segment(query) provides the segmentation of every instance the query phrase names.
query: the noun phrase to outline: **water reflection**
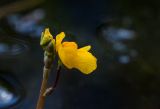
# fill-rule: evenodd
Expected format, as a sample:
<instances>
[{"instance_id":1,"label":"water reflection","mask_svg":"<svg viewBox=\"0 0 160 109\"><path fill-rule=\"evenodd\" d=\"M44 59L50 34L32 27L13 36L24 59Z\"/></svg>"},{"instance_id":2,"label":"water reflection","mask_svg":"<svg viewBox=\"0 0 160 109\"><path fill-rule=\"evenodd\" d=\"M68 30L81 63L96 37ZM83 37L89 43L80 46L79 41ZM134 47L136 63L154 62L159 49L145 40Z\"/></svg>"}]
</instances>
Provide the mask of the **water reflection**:
<instances>
[{"instance_id":1,"label":"water reflection","mask_svg":"<svg viewBox=\"0 0 160 109\"><path fill-rule=\"evenodd\" d=\"M0 109L3 109L14 105L19 102L24 95L24 90L23 88L13 75L11 75L11 73L6 75L6 74L1 73L0 76Z\"/></svg>"},{"instance_id":2,"label":"water reflection","mask_svg":"<svg viewBox=\"0 0 160 109\"><path fill-rule=\"evenodd\" d=\"M24 90L22 86L17 79L13 73L12 74L13 70L12 67L16 67L10 62L13 61L15 65L17 63L12 59L18 59L19 56L27 51L28 51L28 45L23 40L15 39L17 38L5 37L1 37L0 40L0 61L1 59L0 67L1 65L0 70L1 70L0 73L0 109L2 109L10 107L18 103L24 96ZM17 70L16 72L18 72Z\"/></svg>"},{"instance_id":3,"label":"water reflection","mask_svg":"<svg viewBox=\"0 0 160 109\"><path fill-rule=\"evenodd\" d=\"M37 9L31 12L26 15L23 15L23 16L19 14L14 14L7 17L8 22L10 26L12 26L15 31L22 34L26 34L28 36L36 37L40 37L41 35L42 30L43 32L44 26L38 23L42 22L40 21L44 19L45 15L45 13L43 9Z\"/></svg>"},{"instance_id":4,"label":"water reflection","mask_svg":"<svg viewBox=\"0 0 160 109\"><path fill-rule=\"evenodd\" d=\"M0 107L3 107L9 104L12 104L17 100L13 99L17 97L14 97L13 93L9 91L5 88L1 86L0 87Z\"/></svg>"},{"instance_id":5,"label":"water reflection","mask_svg":"<svg viewBox=\"0 0 160 109\"><path fill-rule=\"evenodd\" d=\"M127 29L123 28L108 27L107 29L103 31L103 34L105 35L103 35L105 39L111 42L121 41L126 40L130 40L134 38L135 34L136 33L132 30Z\"/></svg>"},{"instance_id":6,"label":"water reflection","mask_svg":"<svg viewBox=\"0 0 160 109\"><path fill-rule=\"evenodd\" d=\"M0 55L1 59L3 57L8 57L8 56L12 57L13 55L17 55L27 50L28 50L28 46L27 45L24 41L18 39L7 37L9 38L4 38L4 37L0 39Z\"/></svg>"},{"instance_id":7,"label":"water reflection","mask_svg":"<svg viewBox=\"0 0 160 109\"><path fill-rule=\"evenodd\" d=\"M114 53L114 57L116 61L122 64L127 64L132 61L132 58L135 58L138 54L137 50L132 47L132 41L136 38L137 34L135 30L132 27L132 20L128 18L121 18L123 19L115 20L110 20L105 23L101 24L97 29L98 36L104 39L107 45L108 46L109 46L112 53Z\"/></svg>"}]
</instances>

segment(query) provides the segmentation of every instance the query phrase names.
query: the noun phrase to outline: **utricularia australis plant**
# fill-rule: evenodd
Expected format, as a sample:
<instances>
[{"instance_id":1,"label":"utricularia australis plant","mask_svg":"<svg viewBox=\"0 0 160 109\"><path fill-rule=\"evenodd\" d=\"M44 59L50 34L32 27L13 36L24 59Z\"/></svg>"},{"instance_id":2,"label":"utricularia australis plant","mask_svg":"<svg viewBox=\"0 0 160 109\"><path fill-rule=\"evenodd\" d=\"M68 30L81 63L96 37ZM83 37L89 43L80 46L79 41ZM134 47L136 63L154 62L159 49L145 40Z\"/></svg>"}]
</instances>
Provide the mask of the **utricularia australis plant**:
<instances>
[{"instance_id":1,"label":"utricularia australis plant","mask_svg":"<svg viewBox=\"0 0 160 109\"><path fill-rule=\"evenodd\" d=\"M59 78L62 65L69 69L75 68L76 69L77 69L84 74L87 74L85 75L92 73L97 67L97 61L96 57L92 55L89 51L91 48L91 46L90 45L80 48L78 48L78 46L76 42L62 42L65 37L65 33L63 32L59 33L56 37L53 37L49 30L49 28L46 28L42 33L41 37L40 44L44 51L44 60L43 77L40 92L39 99L38 97L37 108L35 109L42 109L44 108L45 100L46 96L50 95L54 90L55 89ZM54 59L55 61L58 56L58 60L57 75L54 83L53 86L49 87L47 87L47 84L49 76L52 66Z\"/></svg>"}]
</instances>

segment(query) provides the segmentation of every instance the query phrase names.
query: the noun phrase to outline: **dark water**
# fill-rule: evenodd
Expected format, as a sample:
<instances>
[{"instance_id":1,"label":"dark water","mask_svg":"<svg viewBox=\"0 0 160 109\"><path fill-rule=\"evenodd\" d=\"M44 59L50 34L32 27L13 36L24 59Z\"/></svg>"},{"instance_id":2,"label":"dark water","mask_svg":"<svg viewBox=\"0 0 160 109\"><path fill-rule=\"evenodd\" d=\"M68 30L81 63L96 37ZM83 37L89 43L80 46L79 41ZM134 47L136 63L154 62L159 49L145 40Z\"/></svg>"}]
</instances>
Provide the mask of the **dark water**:
<instances>
[{"instance_id":1,"label":"dark water","mask_svg":"<svg viewBox=\"0 0 160 109\"><path fill-rule=\"evenodd\" d=\"M41 7L46 11L46 18L41 23L42 25L50 27L54 34L61 31L65 31L67 34L67 40L75 40L80 46L80 47L88 44L92 44L92 52L98 59L98 69L90 75L87 76L82 74L76 70L70 70L63 68L58 86L55 92L46 99L46 109L160 109L160 63L159 59L160 53L159 46L160 48L160 29L159 31L160 23L160 2L157 0L149 0L145 1L131 0L130 1L124 0L120 1L112 0L75 1L74 0L62 1L64 0L57 1L48 0ZM0 70L7 72L11 72L6 76L11 77L15 76L12 81L6 82L6 78L1 80L1 77L4 73L0 75L0 87L5 86L8 92L13 94L16 102L10 102L7 106L14 105L11 109L35 109L36 103L38 97L41 79L42 78L43 56L43 52L39 45L39 39L25 34L15 32L13 28L8 25L6 20L2 19L0 28L2 28L1 33L7 35L20 39L27 42L27 49L25 52L19 52L15 55L11 55L7 57L0 56L1 63L0 64ZM54 66L50 78L49 83L50 85L55 78L55 72L56 66ZM25 94L17 93L17 89L12 87L20 87L22 88ZM1 109L1 106L7 107L5 103L0 102L0 109ZM25 47L20 44L16 50L21 50L21 48ZM4 53L4 49L0 46L0 50ZM12 50L11 44L7 50ZM19 100L18 96L22 96L24 98ZM4 47L4 41L0 43ZM17 84L13 86L12 83ZM7 87L11 87L11 89Z\"/></svg>"}]
</instances>

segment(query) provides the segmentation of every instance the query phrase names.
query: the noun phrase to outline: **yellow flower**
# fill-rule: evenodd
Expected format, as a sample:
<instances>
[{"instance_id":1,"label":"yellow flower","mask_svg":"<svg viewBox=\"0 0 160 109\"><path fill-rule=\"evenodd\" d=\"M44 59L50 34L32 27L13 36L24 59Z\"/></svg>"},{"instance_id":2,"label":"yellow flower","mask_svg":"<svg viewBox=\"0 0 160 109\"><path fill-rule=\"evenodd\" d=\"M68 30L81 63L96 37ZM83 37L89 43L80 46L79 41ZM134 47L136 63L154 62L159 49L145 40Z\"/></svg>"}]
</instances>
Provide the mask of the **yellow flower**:
<instances>
[{"instance_id":1,"label":"yellow flower","mask_svg":"<svg viewBox=\"0 0 160 109\"><path fill-rule=\"evenodd\" d=\"M85 74L89 74L94 71L97 67L97 59L89 52L88 52L91 48L91 46L86 46L79 49L78 48L77 44L74 42L63 42L62 44L62 40L63 40L65 36L64 32L62 32L56 36L56 50L58 53L59 57L64 65L68 68L70 69L75 68L79 70L83 73Z\"/></svg>"},{"instance_id":2,"label":"yellow flower","mask_svg":"<svg viewBox=\"0 0 160 109\"><path fill-rule=\"evenodd\" d=\"M58 54L61 61L65 66L69 69L75 68L79 70L83 73L85 74L89 74L94 71L97 67L97 61L96 57L92 55L89 51L91 48L90 44L89 46L86 46L78 49L78 45L74 42L63 42L61 41L65 38L65 34L66 33L62 32L56 36L55 45L55 49ZM48 36L49 36L50 33L47 32L46 31L44 36L48 34ZM48 37L49 38L51 37Z\"/></svg>"}]
</instances>

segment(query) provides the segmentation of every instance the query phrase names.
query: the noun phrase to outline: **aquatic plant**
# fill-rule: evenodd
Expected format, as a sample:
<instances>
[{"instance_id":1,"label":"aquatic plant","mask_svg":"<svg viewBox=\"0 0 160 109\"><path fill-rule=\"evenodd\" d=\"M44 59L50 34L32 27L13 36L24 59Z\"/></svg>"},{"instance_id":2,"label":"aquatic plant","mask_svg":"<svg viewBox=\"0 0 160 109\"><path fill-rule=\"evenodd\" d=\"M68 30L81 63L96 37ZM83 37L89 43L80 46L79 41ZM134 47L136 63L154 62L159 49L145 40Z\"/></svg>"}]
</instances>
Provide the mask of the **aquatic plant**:
<instances>
[{"instance_id":1,"label":"aquatic plant","mask_svg":"<svg viewBox=\"0 0 160 109\"><path fill-rule=\"evenodd\" d=\"M48 28L46 28L44 32L42 32L40 43L40 44L44 50L44 65L43 74L43 78L41 86L39 98L37 104L37 108L35 109L43 109L44 107L45 100L46 96L51 94L53 92L57 85L60 74L61 69L62 65L69 69L75 68L82 72L84 74L89 74L93 72L97 67L97 61L96 57L92 55L89 51L91 48L91 46L90 45L80 48L78 48L78 46L76 42L62 42L65 37L65 33L63 32L59 33L54 39ZM53 62L58 55L58 63L56 81L55 79L54 85L48 88L47 87L47 83Z\"/></svg>"}]
</instances>

